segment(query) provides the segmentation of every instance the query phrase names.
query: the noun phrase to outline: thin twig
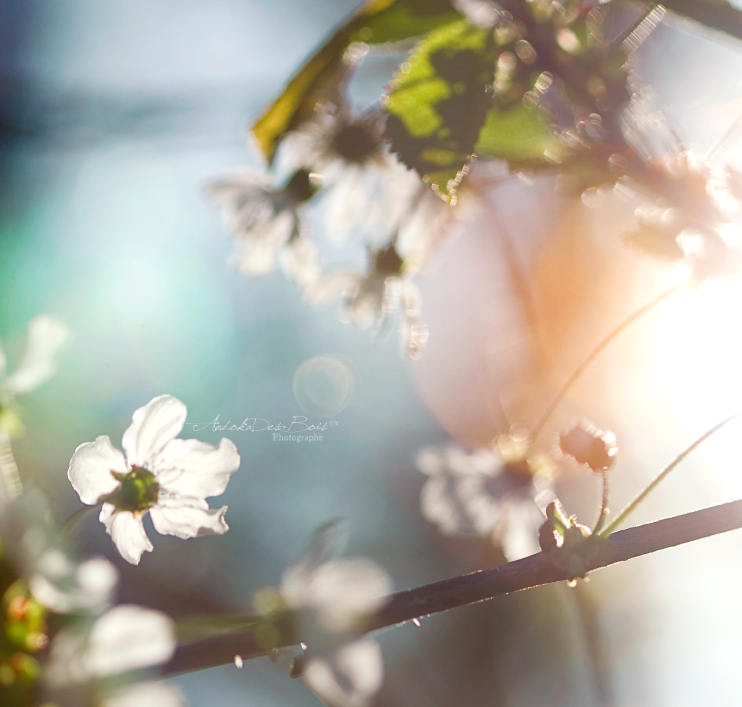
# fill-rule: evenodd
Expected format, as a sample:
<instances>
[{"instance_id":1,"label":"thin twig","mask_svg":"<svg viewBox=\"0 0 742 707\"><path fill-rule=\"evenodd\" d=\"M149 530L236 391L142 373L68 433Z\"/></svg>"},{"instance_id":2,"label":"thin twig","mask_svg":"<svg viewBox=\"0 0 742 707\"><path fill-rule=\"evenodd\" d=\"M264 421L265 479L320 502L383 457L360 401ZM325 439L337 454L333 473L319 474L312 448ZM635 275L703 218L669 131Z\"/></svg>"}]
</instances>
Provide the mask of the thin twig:
<instances>
[{"instance_id":1,"label":"thin twig","mask_svg":"<svg viewBox=\"0 0 742 707\"><path fill-rule=\"evenodd\" d=\"M598 519L591 533L593 535L599 534L607 518L609 511L608 505L609 497L608 469L602 469L601 472L602 490L600 511ZM608 530L605 535L609 534Z\"/></svg>"},{"instance_id":2,"label":"thin twig","mask_svg":"<svg viewBox=\"0 0 742 707\"><path fill-rule=\"evenodd\" d=\"M373 616L367 627L367 632L376 630L518 591L569 579L568 573L548 561L542 553L534 555L490 569L464 575L393 594L383 608ZM613 550L611 555L596 561L589 569L593 570L654 552L733 530L742 528L742 499L725 504L613 533L609 539ZM232 663L237 654L244 660L267 655L272 652L260 645L252 632L220 636L179 647L174 656L163 668L164 675L185 673ZM298 640L287 631L278 648L295 644Z\"/></svg>"},{"instance_id":3,"label":"thin twig","mask_svg":"<svg viewBox=\"0 0 742 707\"><path fill-rule=\"evenodd\" d=\"M728 423L737 418L742 413L734 413L707 431L697 439L682 452L655 477L650 483L619 516L617 516L605 530L602 535L607 536L615 530L644 500L669 473L694 450L703 442Z\"/></svg>"},{"instance_id":4,"label":"thin twig","mask_svg":"<svg viewBox=\"0 0 742 707\"><path fill-rule=\"evenodd\" d=\"M686 283L680 282L662 293L643 307L636 311L608 334L583 360L564 384L536 424L533 429L531 435L532 443L536 440L553 413L568 391L589 365L603 350L610 343L631 324L646 313L683 288Z\"/></svg>"}]
</instances>

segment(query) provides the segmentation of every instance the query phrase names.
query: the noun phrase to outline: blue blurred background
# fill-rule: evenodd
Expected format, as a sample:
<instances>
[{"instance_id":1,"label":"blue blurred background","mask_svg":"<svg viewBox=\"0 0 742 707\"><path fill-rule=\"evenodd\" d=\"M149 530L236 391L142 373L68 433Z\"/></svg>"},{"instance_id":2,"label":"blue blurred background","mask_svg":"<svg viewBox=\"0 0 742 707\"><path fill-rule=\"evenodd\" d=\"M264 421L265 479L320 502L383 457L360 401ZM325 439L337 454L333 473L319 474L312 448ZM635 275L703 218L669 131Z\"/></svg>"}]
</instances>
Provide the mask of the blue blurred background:
<instances>
[{"instance_id":1,"label":"blue blurred background","mask_svg":"<svg viewBox=\"0 0 742 707\"><path fill-rule=\"evenodd\" d=\"M513 183L492 194L487 203L509 234L559 354L531 340L490 219L482 218L443 251L438 266L422 283L433 338L419 366L403 360L395 336L380 344L338 322L334 308L312 311L280 274L251 280L226 266L231 247L215 210L203 196L203 184L235 167L261 167L245 129L301 62L358 3L338 0L133 0L129 2L6 0L0 7L0 337L11 360L20 356L27 321L38 312L56 313L76 335L56 378L23 401L27 434L15 445L20 468L45 491L62 519L80 504L64 475L75 446L107 433L117 445L134 409L164 392L186 401L190 423L256 417L285 424L305 412L293 394L294 374L305 361L330 354L353 379L347 403L317 444L274 443L269 433L233 432L243 460L224 497L231 529L226 536L188 541L152 535L156 548L137 569L120 562L97 520L88 517L80 534L83 553L106 553L122 569L121 599L160 607L173 615L249 609L256 589L276 584L318 526L335 516L349 519L349 553L370 555L389 571L400 590L497 561L471 543L443 541L420 517L417 505L422 478L411 464L419 447L454 439L481 446L506 425L487 401L497 393L514 417L531 415L586 348L669 276L591 235L606 213L591 216L554 199L548 179L528 189ZM736 665L742 646L742 608L736 597L740 537L732 535L604 571L581 588L548 587L392 630L380 635L388 675L379 705L622 705L737 704ZM675 378L657 376L683 344L664 350L658 332L675 341L672 320L647 321L605 358L563 412L588 411L625 441L615 505L628 501L652 473L739 400L734 385L727 396L682 406L685 370L676 360ZM664 25L642 51L643 70L689 141L708 149L742 109L738 51L726 44ZM260 660L176 679L192 705L316 705L318 700L279 666ZM690 463L641 521L742 495L738 469L727 472L739 434L730 431L725 455ZM570 512L594 513L594 480L579 476L561 481ZM355 89L362 98L377 95L394 63L380 56ZM191 435L215 444L221 435L205 430ZM554 280L575 297L554 298ZM729 67L725 75L710 74L710 63Z\"/></svg>"}]
</instances>

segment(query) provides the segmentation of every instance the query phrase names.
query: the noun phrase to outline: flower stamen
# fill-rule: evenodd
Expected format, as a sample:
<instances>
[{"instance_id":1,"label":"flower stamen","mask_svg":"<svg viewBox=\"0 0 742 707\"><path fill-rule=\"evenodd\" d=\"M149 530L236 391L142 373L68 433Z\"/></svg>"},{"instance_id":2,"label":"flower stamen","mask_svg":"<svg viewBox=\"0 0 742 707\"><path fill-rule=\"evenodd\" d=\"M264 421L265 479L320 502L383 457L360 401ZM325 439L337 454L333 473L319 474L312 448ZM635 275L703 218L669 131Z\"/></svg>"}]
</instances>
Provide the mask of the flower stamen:
<instances>
[{"instance_id":1,"label":"flower stamen","mask_svg":"<svg viewBox=\"0 0 742 707\"><path fill-rule=\"evenodd\" d=\"M134 466L129 473L111 472L114 478L120 482L120 487L104 500L115 505L117 511L143 512L153 507L158 501L160 486L152 473L142 467Z\"/></svg>"}]
</instances>

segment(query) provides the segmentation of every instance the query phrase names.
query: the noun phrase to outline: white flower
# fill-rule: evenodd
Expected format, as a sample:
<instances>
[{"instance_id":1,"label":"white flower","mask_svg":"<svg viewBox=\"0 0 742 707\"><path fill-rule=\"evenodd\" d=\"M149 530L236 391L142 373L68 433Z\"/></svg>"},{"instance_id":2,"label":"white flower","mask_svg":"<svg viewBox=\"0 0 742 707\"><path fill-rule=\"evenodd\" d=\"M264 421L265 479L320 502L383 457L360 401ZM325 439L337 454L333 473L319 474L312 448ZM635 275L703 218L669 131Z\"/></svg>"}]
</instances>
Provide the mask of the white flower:
<instances>
[{"instance_id":1,"label":"white flower","mask_svg":"<svg viewBox=\"0 0 742 707\"><path fill-rule=\"evenodd\" d=\"M283 147L292 166L296 168L304 168L321 175L333 182L344 177L347 168L361 168L373 164L383 167L388 166L389 156L382 141L383 129L380 113L376 113L366 117L354 117L347 108L338 109L329 102L319 102L316 107L314 117L286 136Z\"/></svg>"},{"instance_id":2,"label":"white flower","mask_svg":"<svg viewBox=\"0 0 742 707\"><path fill-rule=\"evenodd\" d=\"M309 687L324 701L333 707L361 707L368 704L380 687L383 677L383 664L380 648L374 641L359 638L369 617L386 603L391 587L389 576L373 561L363 558L323 559L331 531L322 530L300 562L286 570L282 578L280 593L287 606L298 613L297 634L307 647L306 652L299 660L302 676Z\"/></svg>"},{"instance_id":3,"label":"white flower","mask_svg":"<svg viewBox=\"0 0 742 707\"><path fill-rule=\"evenodd\" d=\"M181 401L169 395L161 395L133 413L131 426L123 433L122 444L125 454L113 447L108 436L99 436L95 442L82 444L75 451L68 468L68 478L84 503L92 506L103 502L100 517L120 554L132 564L138 564L143 553L154 549L145 533L142 517L149 510L156 531L185 539L207 534L223 534L229 529L224 519L227 506L210 510L206 498L220 495L225 491L230 475L239 467L240 459L233 441L223 438L217 447L192 439L188 440L176 439L186 421L187 409Z\"/></svg>"},{"instance_id":4,"label":"white flower","mask_svg":"<svg viewBox=\"0 0 742 707\"><path fill-rule=\"evenodd\" d=\"M283 151L293 168L302 167L322 176L325 189L323 198L325 230L331 240L337 244L343 243L351 235L379 244L387 241L407 212L420 185L419 176L401 164L382 141L382 125L378 112L365 117L354 117L347 108L337 109L329 103L319 103L313 118L288 135L284 142Z\"/></svg>"},{"instance_id":5,"label":"white flower","mask_svg":"<svg viewBox=\"0 0 742 707\"><path fill-rule=\"evenodd\" d=\"M504 462L502 457L485 448L470 453L452 445L443 448L421 450L416 461L417 468L428 477L421 490L420 502L422 515L446 536L470 538L492 536L502 547L506 557L511 560L526 556L538 551L537 530L544 518L538 508L553 498L548 471L543 469L534 474L526 460Z\"/></svg>"},{"instance_id":6,"label":"white flower","mask_svg":"<svg viewBox=\"0 0 742 707\"><path fill-rule=\"evenodd\" d=\"M306 170L298 170L283 188L275 188L268 176L251 173L243 173L211 183L206 188L207 193L215 203L222 207L227 230L235 237L236 250L234 261L237 267L247 275L256 276L273 272L279 262L279 256L283 249L299 240L306 244L310 243L302 233L301 208L319 188ZM309 269L298 279L313 277ZM289 266L287 275L295 274L295 268ZM306 267L317 267L313 262ZM309 246L303 245L304 251Z\"/></svg>"},{"instance_id":7,"label":"white flower","mask_svg":"<svg viewBox=\"0 0 742 707\"><path fill-rule=\"evenodd\" d=\"M56 687L74 685L164 663L172 657L177 646L175 623L169 617L161 612L132 605L118 605L98 618L87 633L78 626L64 629L58 633L51 646L47 676L49 683Z\"/></svg>"},{"instance_id":8,"label":"white flower","mask_svg":"<svg viewBox=\"0 0 742 707\"><path fill-rule=\"evenodd\" d=\"M420 315L422 299L417 286L403 273L404 263L393 245L388 248L371 253L373 262L369 272L364 275L349 271L338 271L326 274L307 293L307 298L314 304L322 304L342 292L342 298L339 314L340 320L363 329L373 325L376 335L381 336L387 333L393 314L398 310L402 311L404 318L401 328L405 350L411 358L418 358L428 338L428 331Z\"/></svg>"}]
</instances>

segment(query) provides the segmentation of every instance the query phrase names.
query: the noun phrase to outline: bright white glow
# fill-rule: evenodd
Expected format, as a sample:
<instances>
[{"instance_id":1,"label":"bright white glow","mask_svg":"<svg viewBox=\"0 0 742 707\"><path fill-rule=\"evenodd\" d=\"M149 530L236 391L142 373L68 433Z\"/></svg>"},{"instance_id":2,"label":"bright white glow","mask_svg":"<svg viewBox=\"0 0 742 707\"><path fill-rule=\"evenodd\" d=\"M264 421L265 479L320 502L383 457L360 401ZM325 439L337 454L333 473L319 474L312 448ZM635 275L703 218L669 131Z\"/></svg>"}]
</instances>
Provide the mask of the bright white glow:
<instances>
[{"instance_id":1,"label":"bright white glow","mask_svg":"<svg viewBox=\"0 0 742 707\"><path fill-rule=\"evenodd\" d=\"M742 410L742 285L736 283L708 282L697 292L680 293L665 304L658 318L656 377L660 390L681 423L686 429L701 432L735 411ZM731 482L742 491L742 481L736 468L730 468L728 461L739 456L736 441L738 434L720 434L700 452L725 475L725 481Z\"/></svg>"}]
</instances>

